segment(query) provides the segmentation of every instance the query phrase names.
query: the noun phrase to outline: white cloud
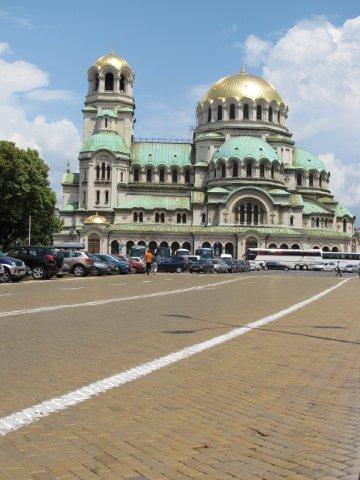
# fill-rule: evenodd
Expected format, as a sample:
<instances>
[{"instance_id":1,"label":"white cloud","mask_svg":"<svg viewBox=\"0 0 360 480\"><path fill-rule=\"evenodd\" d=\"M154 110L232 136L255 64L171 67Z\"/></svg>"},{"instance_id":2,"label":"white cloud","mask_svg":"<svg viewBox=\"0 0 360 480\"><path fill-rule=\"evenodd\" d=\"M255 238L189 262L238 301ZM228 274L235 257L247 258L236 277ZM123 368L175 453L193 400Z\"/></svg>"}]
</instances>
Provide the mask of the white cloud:
<instances>
[{"instance_id":1,"label":"white cloud","mask_svg":"<svg viewBox=\"0 0 360 480\"><path fill-rule=\"evenodd\" d=\"M74 168L78 153L80 142L79 132L73 123L65 118L54 121L48 121L41 113L35 103L31 105L33 110L38 111L33 119L28 117L20 101L23 95L28 102L36 99L36 95L31 99L31 95L39 91L48 96L47 100L53 100L65 97L61 90L41 90L49 84L49 75L30 63L23 61L7 62L0 58L0 138L15 142L21 148L36 148L44 160L50 167L50 178L59 195L61 175L65 169L67 161L73 161Z\"/></svg>"},{"instance_id":2,"label":"white cloud","mask_svg":"<svg viewBox=\"0 0 360 480\"><path fill-rule=\"evenodd\" d=\"M72 91L65 90L36 89L26 93L26 98L29 100L38 102L63 101L70 101L74 99L74 95Z\"/></svg>"},{"instance_id":3,"label":"white cloud","mask_svg":"<svg viewBox=\"0 0 360 480\"><path fill-rule=\"evenodd\" d=\"M360 17L349 19L337 27L322 16L299 22L285 32L277 41L272 44L250 35L245 43L245 53L249 64L261 64L264 77L275 85L289 107L288 127L294 132L295 140L304 147L311 149L316 154L323 154L333 169L332 180L340 200L352 206L360 201L357 186L359 179L353 171L358 160L358 153L360 149L360 139L358 124L360 101ZM360 208L358 203L358 214L360 214Z\"/></svg>"},{"instance_id":4,"label":"white cloud","mask_svg":"<svg viewBox=\"0 0 360 480\"><path fill-rule=\"evenodd\" d=\"M196 84L189 88L187 95L188 98L196 102L199 102L211 85L209 84Z\"/></svg>"},{"instance_id":5,"label":"white cloud","mask_svg":"<svg viewBox=\"0 0 360 480\"><path fill-rule=\"evenodd\" d=\"M9 54L11 53L9 46L6 42L0 42L0 55Z\"/></svg>"}]
</instances>

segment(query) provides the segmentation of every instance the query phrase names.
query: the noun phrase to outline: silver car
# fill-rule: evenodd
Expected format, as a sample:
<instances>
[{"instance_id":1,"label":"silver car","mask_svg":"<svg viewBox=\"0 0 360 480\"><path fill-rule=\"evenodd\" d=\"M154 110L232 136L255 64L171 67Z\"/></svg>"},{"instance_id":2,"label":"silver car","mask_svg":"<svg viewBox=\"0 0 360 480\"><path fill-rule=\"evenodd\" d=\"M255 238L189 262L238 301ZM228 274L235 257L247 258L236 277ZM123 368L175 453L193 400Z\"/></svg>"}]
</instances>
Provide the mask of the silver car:
<instances>
[{"instance_id":1,"label":"silver car","mask_svg":"<svg viewBox=\"0 0 360 480\"><path fill-rule=\"evenodd\" d=\"M227 272L231 269L230 268L223 260L217 259L213 259L211 262L213 269L214 272L219 273L229 273Z\"/></svg>"}]
</instances>

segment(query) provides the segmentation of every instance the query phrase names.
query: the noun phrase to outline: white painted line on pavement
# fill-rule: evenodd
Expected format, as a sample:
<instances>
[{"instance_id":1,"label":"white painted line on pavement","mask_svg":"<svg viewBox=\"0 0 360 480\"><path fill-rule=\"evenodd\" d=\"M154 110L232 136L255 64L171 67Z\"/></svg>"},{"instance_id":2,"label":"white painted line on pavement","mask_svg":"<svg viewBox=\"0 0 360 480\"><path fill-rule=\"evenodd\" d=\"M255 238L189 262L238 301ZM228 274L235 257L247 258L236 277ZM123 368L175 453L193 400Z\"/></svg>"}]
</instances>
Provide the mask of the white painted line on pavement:
<instances>
[{"instance_id":1,"label":"white painted line on pavement","mask_svg":"<svg viewBox=\"0 0 360 480\"><path fill-rule=\"evenodd\" d=\"M110 283L106 285L113 286L117 286L126 285L126 283Z\"/></svg>"},{"instance_id":2,"label":"white painted line on pavement","mask_svg":"<svg viewBox=\"0 0 360 480\"><path fill-rule=\"evenodd\" d=\"M61 411L91 398L95 396L121 386L179 361L193 356L201 352L222 344L260 327L292 313L320 299L346 283L350 279L347 279L317 294L278 312L246 325L229 331L225 334L215 337L209 340L198 343L143 364L117 374L87 385L59 397L52 398L41 403L14 413L4 417L0 418L0 435L4 436L10 432L32 423L53 413Z\"/></svg>"},{"instance_id":3,"label":"white painted line on pavement","mask_svg":"<svg viewBox=\"0 0 360 480\"><path fill-rule=\"evenodd\" d=\"M152 281L150 280L146 280L142 281L142 283L149 283Z\"/></svg>"},{"instance_id":4,"label":"white painted line on pavement","mask_svg":"<svg viewBox=\"0 0 360 480\"><path fill-rule=\"evenodd\" d=\"M67 287L61 288L58 290L75 290L82 289L85 287L81 286L79 287Z\"/></svg>"},{"instance_id":5,"label":"white painted line on pavement","mask_svg":"<svg viewBox=\"0 0 360 480\"><path fill-rule=\"evenodd\" d=\"M0 318L10 316L28 314L45 312L68 309L70 308L89 307L119 302L158 297L174 294L190 292L191 291L199 291L212 286L219 286L241 280L245 280L247 278L236 278L220 282L194 286L170 291L162 291L153 293L124 297L92 301L80 303L56 305L52 306L46 306L27 309L0 312Z\"/></svg>"},{"instance_id":6,"label":"white painted line on pavement","mask_svg":"<svg viewBox=\"0 0 360 480\"><path fill-rule=\"evenodd\" d=\"M4 294L0 294L0 297L5 296L10 296L14 294L10 293L6 293Z\"/></svg>"}]
</instances>

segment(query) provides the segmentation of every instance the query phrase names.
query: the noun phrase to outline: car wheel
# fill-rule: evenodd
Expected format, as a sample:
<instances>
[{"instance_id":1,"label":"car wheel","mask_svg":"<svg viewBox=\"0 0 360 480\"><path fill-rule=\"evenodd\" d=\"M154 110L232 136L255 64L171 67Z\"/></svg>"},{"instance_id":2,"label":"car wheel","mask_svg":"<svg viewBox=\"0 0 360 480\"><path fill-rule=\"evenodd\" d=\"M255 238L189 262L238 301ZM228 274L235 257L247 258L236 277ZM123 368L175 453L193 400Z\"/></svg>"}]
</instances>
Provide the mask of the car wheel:
<instances>
[{"instance_id":1,"label":"car wheel","mask_svg":"<svg viewBox=\"0 0 360 480\"><path fill-rule=\"evenodd\" d=\"M9 270L6 268L4 268L4 272L0 277L0 283L8 283L10 281L11 277Z\"/></svg>"},{"instance_id":2,"label":"car wheel","mask_svg":"<svg viewBox=\"0 0 360 480\"><path fill-rule=\"evenodd\" d=\"M36 265L32 270L32 275L35 280L41 280L46 278L46 271L44 267L40 265Z\"/></svg>"},{"instance_id":3,"label":"car wheel","mask_svg":"<svg viewBox=\"0 0 360 480\"><path fill-rule=\"evenodd\" d=\"M73 272L76 277L81 277L85 276L86 272L84 266L80 265L75 265L73 269ZM95 268L95 274L98 274L98 270L99 269Z\"/></svg>"},{"instance_id":4,"label":"car wheel","mask_svg":"<svg viewBox=\"0 0 360 480\"><path fill-rule=\"evenodd\" d=\"M181 267L177 267L176 269L176 273L181 273L182 271Z\"/></svg>"},{"instance_id":5,"label":"car wheel","mask_svg":"<svg viewBox=\"0 0 360 480\"><path fill-rule=\"evenodd\" d=\"M285 267L284 269L285 271L289 271L290 270L289 267Z\"/></svg>"}]
</instances>

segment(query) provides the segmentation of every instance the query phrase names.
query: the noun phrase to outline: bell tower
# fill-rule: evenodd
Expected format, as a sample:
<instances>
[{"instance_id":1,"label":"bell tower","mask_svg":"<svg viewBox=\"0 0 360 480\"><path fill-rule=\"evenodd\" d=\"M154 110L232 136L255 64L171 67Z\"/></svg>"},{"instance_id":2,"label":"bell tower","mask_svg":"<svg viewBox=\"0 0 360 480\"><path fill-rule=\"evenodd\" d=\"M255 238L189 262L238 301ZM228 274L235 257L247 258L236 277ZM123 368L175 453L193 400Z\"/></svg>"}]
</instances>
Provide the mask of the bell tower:
<instances>
[{"instance_id":1,"label":"bell tower","mask_svg":"<svg viewBox=\"0 0 360 480\"><path fill-rule=\"evenodd\" d=\"M85 141L92 135L99 133L110 133L121 136L126 146L130 147L133 134L134 116L135 105L133 95L133 85L135 74L126 61L112 52L99 58L88 71L88 91L85 101L85 106L83 109L84 120L83 125L83 140Z\"/></svg>"}]
</instances>

